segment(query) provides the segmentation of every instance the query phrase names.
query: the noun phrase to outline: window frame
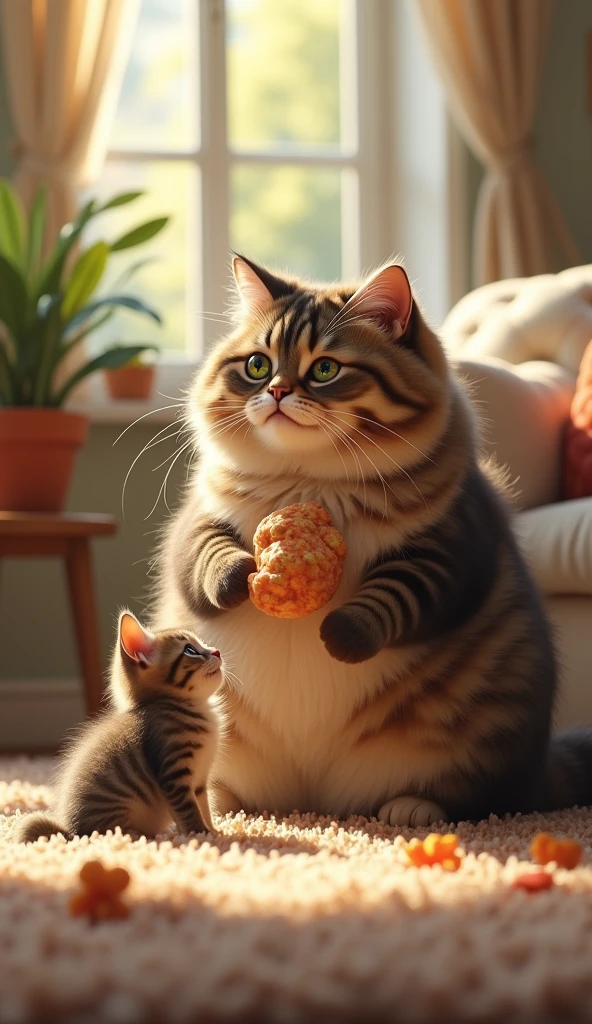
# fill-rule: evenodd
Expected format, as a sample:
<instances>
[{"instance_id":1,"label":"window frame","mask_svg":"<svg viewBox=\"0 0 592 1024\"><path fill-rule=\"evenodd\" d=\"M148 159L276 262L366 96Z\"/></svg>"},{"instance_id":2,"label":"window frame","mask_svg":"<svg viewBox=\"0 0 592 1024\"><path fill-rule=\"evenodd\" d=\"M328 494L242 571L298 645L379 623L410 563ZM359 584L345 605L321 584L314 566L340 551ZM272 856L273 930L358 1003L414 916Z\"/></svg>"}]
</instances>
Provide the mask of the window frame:
<instances>
[{"instance_id":1,"label":"window frame","mask_svg":"<svg viewBox=\"0 0 592 1024\"><path fill-rule=\"evenodd\" d=\"M165 352L157 364L157 392L169 396L186 387L196 367L223 330L221 323L204 317L225 310L228 298L230 249L229 190L231 167L236 162L265 166L297 165L342 168L342 278L353 280L382 262L393 253L393 238L399 239L396 205L392 200L398 182L397 144L401 144L394 92L393 70L403 5L397 0L342 0L344 11L340 41L341 109L349 108L350 133L342 124L342 138L348 141L338 152L290 149L252 150L230 146L227 140L226 75L226 12L224 0L199 0L192 8L198 44L199 72L196 83L201 127L198 146L184 150L109 149L105 161L178 161L193 165L196 195L194 224L196 246L188 246L187 288L200 310L206 311L201 322L201 338L196 335L197 318L186 319L190 343L181 355ZM447 178L447 244L449 263L445 288L452 302L467 288L467 255L457 229L463 198L464 150L446 117L445 171ZM408 19L413 0L405 0Z\"/></svg>"}]
</instances>

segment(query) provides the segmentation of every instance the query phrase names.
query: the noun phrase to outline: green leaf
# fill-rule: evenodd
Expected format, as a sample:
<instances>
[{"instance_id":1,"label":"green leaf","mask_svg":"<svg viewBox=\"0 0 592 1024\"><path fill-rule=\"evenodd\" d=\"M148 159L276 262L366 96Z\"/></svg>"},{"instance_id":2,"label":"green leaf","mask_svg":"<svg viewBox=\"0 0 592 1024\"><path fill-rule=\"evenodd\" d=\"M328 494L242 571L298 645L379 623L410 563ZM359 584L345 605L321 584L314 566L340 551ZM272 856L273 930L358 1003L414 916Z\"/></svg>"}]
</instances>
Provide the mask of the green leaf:
<instances>
[{"instance_id":1,"label":"green leaf","mask_svg":"<svg viewBox=\"0 0 592 1024\"><path fill-rule=\"evenodd\" d=\"M80 256L75 264L66 286L62 306L62 317L67 321L79 310L84 306L94 292L103 275L109 255L109 247L106 243L99 241L84 252Z\"/></svg>"},{"instance_id":2,"label":"green leaf","mask_svg":"<svg viewBox=\"0 0 592 1024\"><path fill-rule=\"evenodd\" d=\"M119 251L145 242L152 238L160 232L169 221L169 217L162 217L149 221L135 228L122 236L111 245L111 251Z\"/></svg>"},{"instance_id":3,"label":"green leaf","mask_svg":"<svg viewBox=\"0 0 592 1024\"><path fill-rule=\"evenodd\" d=\"M162 322L161 318L157 311L143 301L132 296L120 295L109 295L88 304L74 315L67 325L69 330L81 324L98 309L120 307L129 309L147 316L151 318L160 325Z\"/></svg>"},{"instance_id":4,"label":"green leaf","mask_svg":"<svg viewBox=\"0 0 592 1024\"><path fill-rule=\"evenodd\" d=\"M60 356L60 340L63 327L60 310L61 302L61 295L43 295L37 305L36 337L37 355L33 377L32 400L34 405L41 406L49 404L53 374Z\"/></svg>"},{"instance_id":5,"label":"green leaf","mask_svg":"<svg viewBox=\"0 0 592 1024\"><path fill-rule=\"evenodd\" d=\"M24 255L26 232L26 218L21 201L14 188L7 179L0 179L0 252L18 268L22 267L24 263Z\"/></svg>"},{"instance_id":6,"label":"green leaf","mask_svg":"<svg viewBox=\"0 0 592 1024\"><path fill-rule=\"evenodd\" d=\"M80 237L85 226L97 212L95 208L95 199L88 201L73 221L63 226L54 249L42 271L37 294L58 292L60 288L62 273L69 254Z\"/></svg>"},{"instance_id":7,"label":"green leaf","mask_svg":"<svg viewBox=\"0 0 592 1024\"><path fill-rule=\"evenodd\" d=\"M127 204L144 195L144 191L134 191L120 194L114 197L102 206L97 209L96 213L100 213L113 208Z\"/></svg>"},{"instance_id":8,"label":"green leaf","mask_svg":"<svg viewBox=\"0 0 592 1024\"><path fill-rule=\"evenodd\" d=\"M145 266L157 262L156 257L146 257L146 258L139 260L124 270L113 285L114 290L124 287L135 274Z\"/></svg>"},{"instance_id":9,"label":"green leaf","mask_svg":"<svg viewBox=\"0 0 592 1024\"><path fill-rule=\"evenodd\" d=\"M11 261L4 255L0 254L0 320L4 322L16 345L24 324L27 305L27 294L25 282L22 276Z\"/></svg>"},{"instance_id":10,"label":"green leaf","mask_svg":"<svg viewBox=\"0 0 592 1024\"><path fill-rule=\"evenodd\" d=\"M80 368L66 381L61 389L53 399L52 404L58 406L62 405L70 392L81 380L93 373L103 369L116 369L125 365L136 356L151 350L158 351L158 346L146 344L140 345L114 347L105 351Z\"/></svg>"},{"instance_id":11,"label":"green leaf","mask_svg":"<svg viewBox=\"0 0 592 1024\"><path fill-rule=\"evenodd\" d=\"M59 355L56 361L56 365L78 345L82 341L86 339L91 333L105 324L115 314L112 308L98 318L93 323L85 325L77 334L68 338L62 345L60 349Z\"/></svg>"},{"instance_id":12,"label":"green leaf","mask_svg":"<svg viewBox=\"0 0 592 1024\"><path fill-rule=\"evenodd\" d=\"M113 316L115 311L114 309L109 309L92 323L88 323L85 321L79 333L73 336L69 333L72 328L72 322L65 331L66 343L69 344L76 340L81 339L99 328Z\"/></svg>"},{"instance_id":13,"label":"green leaf","mask_svg":"<svg viewBox=\"0 0 592 1024\"><path fill-rule=\"evenodd\" d=\"M31 279L36 273L41 257L44 237L46 208L46 190L42 188L37 191L33 204L30 216L27 248L26 265L27 276Z\"/></svg>"}]
</instances>

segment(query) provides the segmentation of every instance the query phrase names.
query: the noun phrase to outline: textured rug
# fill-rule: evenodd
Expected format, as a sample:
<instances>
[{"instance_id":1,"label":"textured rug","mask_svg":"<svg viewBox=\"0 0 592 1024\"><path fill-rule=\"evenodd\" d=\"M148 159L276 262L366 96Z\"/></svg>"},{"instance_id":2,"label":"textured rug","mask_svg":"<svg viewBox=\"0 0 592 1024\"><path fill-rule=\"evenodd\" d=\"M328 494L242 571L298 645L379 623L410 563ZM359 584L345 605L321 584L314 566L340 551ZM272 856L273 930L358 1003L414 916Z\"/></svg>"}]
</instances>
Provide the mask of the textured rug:
<instances>
[{"instance_id":1,"label":"textured rug","mask_svg":"<svg viewBox=\"0 0 592 1024\"><path fill-rule=\"evenodd\" d=\"M0 760L0 1024L111 1022L117 1024L252 1021L286 1024L314 1021L489 1022L592 1021L592 815L586 810L459 825L456 831L466 855L458 872L408 867L402 845L413 833L358 819L340 822L298 814L276 821L272 816L227 818L217 839L171 837L153 841L134 841L118 833L66 843L60 836L28 846L15 845L10 836L20 812L46 806L49 760ZM68 915L68 903L84 861L99 857L106 867L124 866L132 876L127 896L132 912L127 920L94 925ZM556 870L554 888L531 895L510 886L524 869L531 837L541 829L579 839L585 846L584 863L573 871Z\"/></svg>"}]
</instances>

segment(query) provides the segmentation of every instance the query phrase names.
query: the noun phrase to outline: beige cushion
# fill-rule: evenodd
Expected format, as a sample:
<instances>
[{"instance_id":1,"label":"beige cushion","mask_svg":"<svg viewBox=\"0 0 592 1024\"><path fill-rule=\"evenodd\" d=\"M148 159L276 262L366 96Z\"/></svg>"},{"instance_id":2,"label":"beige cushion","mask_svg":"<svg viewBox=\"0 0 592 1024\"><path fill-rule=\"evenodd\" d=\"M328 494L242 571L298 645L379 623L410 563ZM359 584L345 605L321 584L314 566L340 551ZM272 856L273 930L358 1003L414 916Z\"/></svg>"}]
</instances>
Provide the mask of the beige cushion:
<instances>
[{"instance_id":1,"label":"beige cushion","mask_svg":"<svg viewBox=\"0 0 592 1024\"><path fill-rule=\"evenodd\" d=\"M569 269L558 274L499 281L477 289L461 299L449 314L442 327L441 333L448 351L452 356L478 360L491 357L500 357L513 364L536 360L548 360L559 364L573 373L577 373L583 352L592 335L592 264Z\"/></svg>"},{"instance_id":2,"label":"beige cushion","mask_svg":"<svg viewBox=\"0 0 592 1024\"><path fill-rule=\"evenodd\" d=\"M546 605L554 628L555 639L558 649L558 656L560 671L560 686L555 718L555 723L558 728L592 721L592 654L590 642L590 624L592 620L592 598L583 595L567 596L547 597Z\"/></svg>"},{"instance_id":3,"label":"beige cushion","mask_svg":"<svg viewBox=\"0 0 592 1024\"><path fill-rule=\"evenodd\" d=\"M574 375L554 364L546 362L531 362L513 366L498 359L476 362L461 359L456 364L461 377L467 380L481 420L485 448L492 453L500 464L509 467L511 479L516 481L517 507L523 509L556 501L559 496L562 450L562 430L567 417L574 388Z\"/></svg>"},{"instance_id":4,"label":"beige cushion","mask_svg":"<svg viewBox=\"0 0 592 1024\"><path fill-rule=\"evenodd\" d=\"M592 497L545 506L520 513L515 517L515 530L522 548L537 580L544 591L550 595L592 595ZM592 616L589 625L592 633Z\"/></svg>"}]
</instances>

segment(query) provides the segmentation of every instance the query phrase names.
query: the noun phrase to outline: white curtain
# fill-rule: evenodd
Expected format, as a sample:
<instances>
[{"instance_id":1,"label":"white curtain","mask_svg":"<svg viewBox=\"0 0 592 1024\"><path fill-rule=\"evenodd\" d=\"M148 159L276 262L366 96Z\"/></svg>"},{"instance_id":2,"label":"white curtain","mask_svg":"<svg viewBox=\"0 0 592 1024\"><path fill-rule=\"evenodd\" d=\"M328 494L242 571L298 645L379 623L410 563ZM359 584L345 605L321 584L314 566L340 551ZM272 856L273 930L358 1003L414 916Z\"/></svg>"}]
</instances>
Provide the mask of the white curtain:
<instances>
[{"instance_id":1,"label":"white curtain","mask_svg":"<svg viewBox=\"0 0 592 1024\"><path fill-rule=\"evenodd\" d=\"M49 245L63 224L71 219L78 207L76 189L90 184L100 171L139 7L139 0L0 0L0 21L2 49L13 122L17 136L14 149L17 164L14 182L27 208L40 184L46 186L48 218L46 240Z\"/></svg>"},{"instance_id":2,"label":"white curtain","mask_svg":"<svg viewBox=\"0 0 592 1024\"><path fill-rule=\"evenodd\" d=\"M539 82L554 0L417 0L417 7L429 47L446 92L450 110L468 145L487 169L479 197L474 230L474 276L476 285L502 278L538 274L583 262L549 185L534 158L532 132Z\"/></svg>"}]
</instances>

